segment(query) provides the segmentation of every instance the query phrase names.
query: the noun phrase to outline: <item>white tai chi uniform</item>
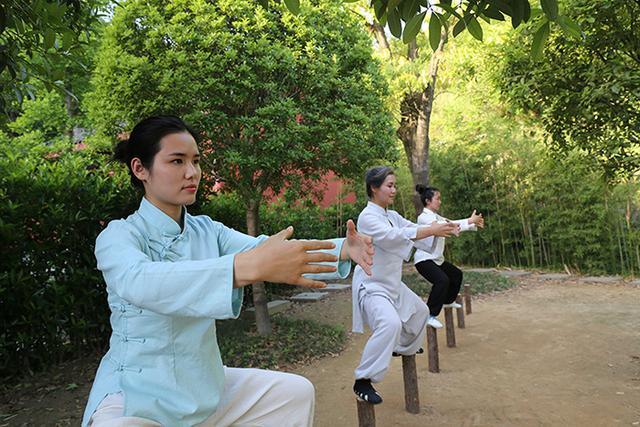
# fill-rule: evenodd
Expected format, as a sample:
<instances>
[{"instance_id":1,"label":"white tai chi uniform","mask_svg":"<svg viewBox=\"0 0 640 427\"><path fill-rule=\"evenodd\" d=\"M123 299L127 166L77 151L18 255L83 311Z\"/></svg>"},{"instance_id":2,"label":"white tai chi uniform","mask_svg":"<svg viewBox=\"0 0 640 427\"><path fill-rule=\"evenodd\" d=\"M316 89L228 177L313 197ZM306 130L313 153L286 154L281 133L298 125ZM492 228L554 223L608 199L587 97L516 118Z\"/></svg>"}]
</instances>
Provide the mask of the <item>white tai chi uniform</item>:
<instances>
[{"instance_id":1,"label":"white tai chi uniform","mask_svg":"<svg viewBox=\"0 0 640 427\"><path fill-rule=\"evenodd\" d=\"M237 426L268 427L276 425L278 420L287 420L288 425L300 427L311 427L313 422L314 404L314 387L308 380L301 376L283 372L246 368L232 368L224 367L225 383L223 395L215 412L196 427L216 427ZM163 425L145 418L124 416L124 396L122 392L115 394L109 394L100 404L91 418L89 427L159 427Z\"/></svg>"},{"instance_id":2,"label":"white tai chi uniform","mask_svg":"<svg viewBox=\"0 0 640 427\"><path fill-rule=\"evenodd\" d=\"M444 261L444 257L445 237L430 236L423 240L430 249L426 251L418 249L414 255L414 264L427 260L433 260L436 265L441 265ZM451 222L460 225L460 231L477 231L477 228L475 224L469 223L469 219L449 220L441 216L435 212L425 207L417 219L417 223L421 226L429 225L434 222L441 223Z\"/></svg>"},{"instance_id":3,"label":"white tai chi uniform","mask_svg":"<svg viewBox=\"0 0 640 427\"><path fill-rule=\"evenodd\" d=\"M359 216L357 226L359 232L371 236L375 250L371 276L367 275L359 266L355 268L352 285L353 317L353 332L363 333L363 323L367 323L372 330L372 334L364 348L360 363L355 372L356 379L369 379L374 383L382 380L388 368L393 352L410 355L415 353L420 347L423 340L429 313L427 305L401 281L403 260L409 260L413 248L429 249L424 239L415 241L418 225L407 220L393 210L387 210L370 201Z\"/></svg>"}]
</instances>

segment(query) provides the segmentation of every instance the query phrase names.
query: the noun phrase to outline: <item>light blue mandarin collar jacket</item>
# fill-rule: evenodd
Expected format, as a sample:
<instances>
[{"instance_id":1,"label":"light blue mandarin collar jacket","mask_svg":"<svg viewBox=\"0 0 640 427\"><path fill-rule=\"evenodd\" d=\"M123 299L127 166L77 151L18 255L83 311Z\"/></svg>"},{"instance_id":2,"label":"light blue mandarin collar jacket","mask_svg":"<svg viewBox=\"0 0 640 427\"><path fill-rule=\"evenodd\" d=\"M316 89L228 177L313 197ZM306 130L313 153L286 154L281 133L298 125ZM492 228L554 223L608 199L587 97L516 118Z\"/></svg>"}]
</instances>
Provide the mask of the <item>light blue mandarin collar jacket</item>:
<instances>
[{"instance_id":1,"label":"light blue mandarin collar jacket","mask_svg":"<svg viewBox=\"0 0 640 427\"><path fill-rule=\"evenodd\" d=\"M184 213L184 229L143 197L138 210L126 219L112 221L97 238L95 252L98 264L106 282L112 332L109 349L100 363L84 414L82 425L86 426L92 414L106 394L123 392L125 397L124 415L150 419L167 426L190 426L202 422L215 411L224 388L224 370L216 338L215 319L235 318L239 315L243 293L241 288L233 288L233 262L235 254L253 248L267 236L252 237L229 228L205 216L194 216ZM350 261L337 262L338 272L310 276L318 279L345 278L350 272ZM336 247L330 252L338 256L344 239L334 239Z\"/></svg>"}]
</instances>

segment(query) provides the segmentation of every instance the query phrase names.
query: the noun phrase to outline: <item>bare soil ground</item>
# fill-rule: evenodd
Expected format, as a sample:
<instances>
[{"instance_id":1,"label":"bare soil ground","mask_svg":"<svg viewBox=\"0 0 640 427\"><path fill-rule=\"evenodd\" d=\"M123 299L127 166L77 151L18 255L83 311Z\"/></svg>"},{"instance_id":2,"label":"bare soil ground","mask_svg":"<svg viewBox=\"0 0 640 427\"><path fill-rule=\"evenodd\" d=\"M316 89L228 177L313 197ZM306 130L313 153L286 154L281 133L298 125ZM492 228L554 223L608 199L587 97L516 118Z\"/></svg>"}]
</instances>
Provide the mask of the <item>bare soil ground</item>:
<instances>
[{"instance_id":1,"label":"bare soil ground","mask_svg":"<svg viewBox=\"0 0 640 427\"><path fill-rule=\"evenodd\" d=\"M640 425L640 287L622 284L596 285L575 281L540 281L531 276L519 280L523 285L508 291L474 300L473 313L466 318L466 329L456 331L457 348L447 348L443 329L438 333L441 373L428 373L426 354L417 356L421 412L415 416L405 411L401 359L394 359L389 373L378 389L385 401L375 409L378 426L618 426ZM316 427L357 426L355 398L351 390L353 371L368 336L354 335L345 351L338 357L320 360L298 370L315 384L317 392Z\"/></svg>"},{"instance_id":2,"label":"bare soil ground","mask_svg":"<svg viewBox=\"0 0 640 427\"><path fill-rule=\"evenodd\" d=\"M394 359L388 375L378 388L385 401L376 407L377 425L381 427L437 425L445 426L640 426L640 287L622 283L596 284L574 279L560 281L540 280L533 275L517 279L522 285L512 290L473 299L473 313L467 317L465 330L456 329L457 348L447 348L443 329L438 333L441 372L436 374L427 372L427 354L417 356L421 411L417 416L404 411L401 359ZM99 356L63 365L19 386L5 387L0 398L0 426L43 425L78 425ZM316 427L357 426L355 395L351 392L354 370L368 335L350 334L346 349L334 357L325 357L305 366L298 366L290 369L308 377L316 386ZM351 313L350 293L342 291L319 303L298 305L288 311L295 316L342 324L350 331Z\"/></svg>"}]
</instances>

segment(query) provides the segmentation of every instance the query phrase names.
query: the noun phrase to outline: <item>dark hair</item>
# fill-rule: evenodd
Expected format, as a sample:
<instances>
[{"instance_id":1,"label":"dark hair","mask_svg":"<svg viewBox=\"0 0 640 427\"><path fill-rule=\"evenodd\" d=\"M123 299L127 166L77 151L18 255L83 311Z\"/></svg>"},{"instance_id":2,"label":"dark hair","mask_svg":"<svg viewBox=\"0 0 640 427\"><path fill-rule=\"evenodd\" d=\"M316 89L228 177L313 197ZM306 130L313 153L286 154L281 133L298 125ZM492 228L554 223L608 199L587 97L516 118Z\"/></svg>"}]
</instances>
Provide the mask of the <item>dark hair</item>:
<instances>
[{"instance_id":1,"label":"dark hair","mask_svg":"<svg viewBox=\"0 0 640 427\"><path fill-rule=\"evenodd\" d=\"M392 168L387 166L376 166L371 168L366 171L365 176L366 191L369 198L372 198L373 194L372 189L375 188L379 188L383 183L386 178L390 175L394 175L394 172Z\"/></svg>"},{"instance_id":2,"label":"dark hair","mask_svg":"<svg viewBox=\"0 0 640 427\"><path fill-rule=\"evenodd\" d=\"M119 142L115 148L113 158L116 160L126 164L129 170L132 185L137 188L143 188L143 184L133 173L131 167L131 160L134 158L139 158L144 167L148 169L152 167L155 155L160 151L160 140L170 134L187 132L197 141L196 133L180 118L173 116L154 116L145 119L136 124L132 130L128 139L124 141Z\"/></svg>"},{"instance_id":3,"label":"dark hair","mask_svg":"<svg viewBox=\"0 0 640 427\"><path fill-rule=\"evenodd\" d=\"M439 189L435 187L423 186L425 185L418 184L415 188L417 193L419 193L423 206L426 206L426 201L431 201L434 196L436 192L439 192Z\"/></svg>"}]
</instances>

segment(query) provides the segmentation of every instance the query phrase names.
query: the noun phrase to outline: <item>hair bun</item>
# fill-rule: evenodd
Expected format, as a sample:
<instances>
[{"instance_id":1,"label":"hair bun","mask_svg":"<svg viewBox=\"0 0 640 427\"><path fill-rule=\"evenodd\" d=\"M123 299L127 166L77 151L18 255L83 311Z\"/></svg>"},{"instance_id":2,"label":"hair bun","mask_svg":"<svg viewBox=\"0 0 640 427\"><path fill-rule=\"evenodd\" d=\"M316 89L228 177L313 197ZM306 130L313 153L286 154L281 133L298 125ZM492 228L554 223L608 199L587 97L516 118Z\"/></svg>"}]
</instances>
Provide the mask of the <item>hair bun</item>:
<instances>
[{"instance_id":1,"label":"hair bun","mask_svg":"<svg viewBox=\"0 0 640 427\"><path fill-rule=\"evenodd\" d=\"M417 184L415 187L416 192L420 193L424 192L427 188L427 187L421 184Z\"/></svg>"},{"instance_id":2,"label":"hair bun","mask_svg":"<svg viewBox=\"0 0 640 427\"><path fill-rule=\"evenodd\" d=\"M116 160L126 164L129 160L129 145L128 140L124 140L119 142L116 146L114 150L113 158Z\"/></svg>"}]
</instances>

